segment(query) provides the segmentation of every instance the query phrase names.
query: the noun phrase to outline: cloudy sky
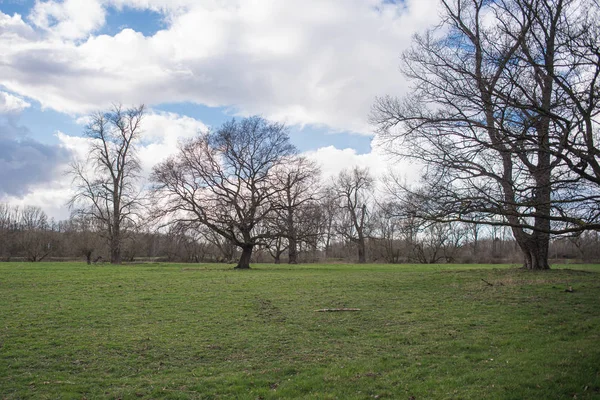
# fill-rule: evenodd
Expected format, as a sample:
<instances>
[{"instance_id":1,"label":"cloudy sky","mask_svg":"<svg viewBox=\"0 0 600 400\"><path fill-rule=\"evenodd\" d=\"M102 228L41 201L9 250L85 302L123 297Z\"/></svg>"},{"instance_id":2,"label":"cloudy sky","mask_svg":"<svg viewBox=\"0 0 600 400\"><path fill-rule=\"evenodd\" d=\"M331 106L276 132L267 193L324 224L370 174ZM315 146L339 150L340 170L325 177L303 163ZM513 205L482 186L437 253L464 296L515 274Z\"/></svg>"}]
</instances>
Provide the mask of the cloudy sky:
<instances>
[{"instance_id":1,"label":"cloudy sky","mask_svg":"<svg viewBox=\"0 0 600 400\"><path fill-rule=\"evenodd\" d=\"M42 206L49 215L59 219L68 217L66 202L70 195L70 182L64 173L70 161L85 149L85 140L81 138L86 114L109 108L112 102L127 105L146 104L149 110L144 121L144 139L140 154L145 171L176 149L178 140L234 117L258 114L270 120L284 122L290 127L293 144L319 162L328 176L352 165L370 166L376 174L385 171L388 164L380 149L371 146L372 130L367 121L370 108L376 96L388 94L400 95L410 88L398 70L400 53L410 44L411 36L437 22L437 0L0 0L0 202Z\"/></svg>"}]
</instances>

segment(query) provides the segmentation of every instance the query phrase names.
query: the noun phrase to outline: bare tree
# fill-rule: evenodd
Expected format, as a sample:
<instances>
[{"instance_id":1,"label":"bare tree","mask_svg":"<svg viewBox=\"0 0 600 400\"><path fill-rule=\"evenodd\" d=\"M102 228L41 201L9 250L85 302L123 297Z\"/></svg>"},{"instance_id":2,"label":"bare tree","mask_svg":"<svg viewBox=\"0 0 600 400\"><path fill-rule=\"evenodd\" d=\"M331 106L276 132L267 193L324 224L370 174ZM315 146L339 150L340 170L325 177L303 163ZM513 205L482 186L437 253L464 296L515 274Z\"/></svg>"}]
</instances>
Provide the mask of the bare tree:
<instances>
[{"instance_id":1,"label":"bare tree","mask_svg":"<svg viewBox=\"0 0 600 400\"><path fill-rule=\"evenodd\" d=\"M397 210L399 204L388 201L378 205L372 219L373 223L374 234L372 239L374 250L376 253L376 258L382 256L388 263L399 263L402 256L402 249L400 243L403 230L403 220L400 216L401 213Z\"/></svg>"},{"instance_id":2,"label":"bare tree","mask_svg":"<svg viewBox=\"0 0 600 400\"><path fill-rule=\"evenodd\" d=\"M281 257L284 252L288 249L288 241L283 236L278 236L271 238L267 241L266 249L273 258L275 264L281 264Z\"/></svg>"},{"instance_id":3,"label":"bare tree","mask_svg":"<svg viewBox=\"0 0 600 400\"><path fill-rule=\"evenodd\" d=\"M430 222L421 226L420 238L413 243L412 256L419 262L433 264L441 261L448 262L453 262L462 246L465 236L465 229L456 222L448 223Z\"/></svg>"},{"instance_id":4,"label":"bare tree","mask_svg":"<svg viewBox=\"0 0 600 400\"><path fill-rule=\"evenodd\" d=\"M268 239L281 234L265 229L276 215L279 206L273 200L283 189L275 184L275 173L284 162L297 151L290 143L285 125L266 121L258 116L245 119L229 121L216 130L205 133L181 146L177 155L155 167L152 178L155 183L155 196L160 204L159 214L169 219L170 223L186 224L190 229L206 226L243 250L236 268L249 269L254 246L266 245Z\"/></svg>"},{"instance_id":5,"label":"bare tree","mask_svg":"<svg viewBox=\"0 0 600 400\"><path fill-rule=\"evenodd\" d=\"M136 184L139 178L140 166L135 150L136 143L142 134L141 125L144 113L144 106L126 109L119 105L107 112L98 112L92 115L84 133L91 141L87 160L83 162L77 161L72 164L71 169L75 194L68 203L74 214L95 219L102 227L102 234L110 243L110 261L114 264L120 264L123 237L125 233L125 225L135 223L136 213L140 207L140 193Z\"/></svg>"},{"instance_id":6,"label":"bare tree","mask_svg":"<svg viewBox=\"0 0 600 400\"><path fill-rule=\"evenodd\" d=\"M443 0L444 18L440 26L415 39L413 47L403 55L405 74L415 82L413 94L402 99L387 97L378 99L373 108L372 121L378 128L378 137L390 144L395 154L418 160L426 165L422 189L413 196L421 216L437 221L479 222L480 215L486 216L486 223L508 225L524 256L524 267L530 269L547 269L550 234L582 229L584 219L597 218L597 196L589 193L573 175L565 160L569 157L564 145L568 130L561 126L561 122L571 121L566 111L569 107L563 94L558 90L561 71L577 64L564 52L567 47L558 32L566 32L570 23L580 12L574 11L582 2L567 0L505 0L496 2L477 0ZM583 213L577 212L583 205L596 211Z\"/></svg>"},{"instance_id":7,"label":"bare tree","mask_svg":"<svg viewBox=\"0 0 600 400\"><path fill-rule=\"evenodd\" d=\"M368 225L368 205L370 201L371 191L374 186L374 180L368 169L364 168L355 167L349 170L345 170L340 173L334 181L332 188L338 200L338 206L340 212L336 227L337 232L346 239L356 244L358 251L358 263L366 263L366 241Z\"/></svg>"},{"instance_id":8,"label":"bare tree","mask_svg":"<svg viewBox=\"0 0 600 400\"><path fill-rule=\"evenodd\" d=\"M69 248L76 256L84 255L88 265L92 263L93 259L93 254L101 249L101 241L98 232L101 227L98 227L98 223L95 219L85 215L74 215L68 220L66 232L68 236ZM96 256L100 258L102 256Z\"/></svg>"},{"instance_id":9,"label":"bare tree","mask_svg":"<svg viewBox=\"0 0 600 400\"><path fill-rule=\"evenodd\" d=\"M38 262L44 259L55 249L56 245L46 213L40 207L32 206L24 206L18 213L19 218L18 227L18 245L28 261L34 262Z\"/></svg>"},{"instance_id":10,"label":"bare tree","mask_svg":"<svg viewBox=\"0 0 600 400\"><path fill-rule=\"evenodd\" d=\"M335 238L335 222L338 211L337 197L333 189L333 186L326 186L323 190L314 216L313 218L317 224L318 238L321 242L324 249L325 257L327 260L331 255L331 245Z\"/></svg>"},{"instance_id":11,"label":"bare tree","mask_svg":"<svg viewBox=\"0 0 600 400\"><path fill-rule=\"evenodd\" d=\"M16 228L18 219L17 214L17 210L6 203L0 203L0 257L9 260L12 254L12 247L14 246L13 239L13 233Z\"/></svg>"},{"instance_id":12,"label":"bare tree","mask_svg":"<svg viewBox=\"0 0 600 400\"><path fill-rule=\"evenodd\" d=\"M228 239L220 235L214 231L207 228L204 232L204 237L215 249L217 253L215 257L216 261L226 263L230 263L234 261L236 257L237 246Z\"/></svg>"},{"instance_id":13,"label":"bare tree","mask_svg":"<svg viewBox=\"0 0 600 400\"><path fill-rule=\"evenodd\" d=\"M303 157L294 157L282 164L280 169L276 172L274 184L282 189L274 199L277 204L278 217L275 221L276 229L282 233L282 237L287 240L288 260L289 264L298 264L298 245L300 241L309 240L315 233L310 224L302 223L304 219L302 214L308 204L317 200L318 196L320 176L320 170L316 164ZM281 239L277 244L275 254L283 248Z\"/></svg>"}]
</instances>

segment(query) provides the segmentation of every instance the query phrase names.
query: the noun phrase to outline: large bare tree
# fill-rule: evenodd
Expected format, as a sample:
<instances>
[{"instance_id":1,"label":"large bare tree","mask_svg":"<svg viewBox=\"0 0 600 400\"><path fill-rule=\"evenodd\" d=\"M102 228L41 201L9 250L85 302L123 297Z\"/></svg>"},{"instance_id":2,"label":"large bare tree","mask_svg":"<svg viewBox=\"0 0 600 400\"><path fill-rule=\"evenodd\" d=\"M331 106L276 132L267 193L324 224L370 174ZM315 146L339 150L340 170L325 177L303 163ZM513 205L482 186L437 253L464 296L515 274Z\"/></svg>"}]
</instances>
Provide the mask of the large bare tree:
<instances>
[{"instance_id":1,"label":"large bare tree","mask_svg":"<svg viewBox=\"0 0 600 400\"><path fill-rule=\"evenodd\" d=\"M70 200L69 205L74 214L91 218L102 226L101 233L108 241L110 246L110 263L120 264L123 238L125 226L134 224L141 205L140 191L138 186L140 166L136 153L136 145L142 133L143 105L133 108L126 108L118 105L106 112L99 112L92 114L84 133L90 140L90 148L87 160L74 162L71 167L75 194Z\"/></svg>"},{"instance_id":2,"label":"large bare tree","mask_svg":"<svg viewBox=\"0 0 600 400\"><path fill-rule=\"evenodd\" d=\"M569 103L560 82L564 72L578 65L567 45L570 30L585 3L592 6L594 2L563 0L449 0L442 1L444 12L442 24L415 39L412 49L403 54L403 72L414 82L414 93L400 99L388 96L378 99L373 107L372 120L378 129L378 137L389 145L393 153L422 162L426 167L422 188L409 197L418 205L421 216L440 221L478 222L483 214L489 224L508 225L524 256L524 268L547 269L550 234L582 229L584 214L576 212L584 204L593 208L596 199L573 173L580 161L569 162L576 148L583 149L585 144L569 146L574 108ZM570 75L574 83L576 73Z\"/></svg>"},{"instance_id":3,"label":"large bare tree","mask_svg":"<svg viewBox=\"0 0 600 400\"><path fill-rule=\"evenodd\" d=\"M297 152L290 142L286 127L282 124L269 122L259 117L251 117L240 120L231 120L215 130L200 134L197 138L182 144L177 154L155 167L152 178L155 183L155 196L160 207L159 215L165 217L168 223L176 223L191 229L206 226L241 249L241 255L236 268L248 270L254 246L267 244L267 240L280 234L269 229L280 205L274 200L283 189L276 182L276 173L284 162Z\"/></svg>"}]
</instances>

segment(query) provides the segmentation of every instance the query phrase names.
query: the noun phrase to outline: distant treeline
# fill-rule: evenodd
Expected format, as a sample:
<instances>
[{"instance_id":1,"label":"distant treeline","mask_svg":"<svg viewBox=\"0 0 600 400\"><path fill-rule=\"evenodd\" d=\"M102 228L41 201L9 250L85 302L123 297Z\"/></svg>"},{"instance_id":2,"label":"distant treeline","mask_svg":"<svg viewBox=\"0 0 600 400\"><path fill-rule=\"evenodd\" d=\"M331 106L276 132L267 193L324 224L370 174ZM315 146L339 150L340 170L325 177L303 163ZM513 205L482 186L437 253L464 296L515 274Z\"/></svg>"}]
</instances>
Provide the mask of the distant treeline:
<instances>
[{"instance_id":1,"label":"distant treeline","mask_svg":"<svg viewBox=\"0 0 600 400\"><path fill-rule=\"evenodd\" d=\"M452 224L430 224L426 226L408 226L392 219L380 217L371 219L373 224L366 241L366 261L374 263L521 263L521 256L517 245L506 228ZM0 203L0 261L54 261L58 260L103 263L109 260L110 250L101 230L90 220L75 217L64 221L50 220L42 209L32 206L18 207ZM122 246L123 262L157 261L172 262L212 262L235 263L239 255L239 249L208 230L193 234L172 229L172 231L126 230ZM356 243L332 232L316 229L317 234L298 244L298 263L356 262ZM551 260L593 262L600 259L600 235L593 230L575 237L556 239L551 243ZM253 254L253 262L289 262L288 251L284 238L267 246L260 246Z\"/></svg>"}]
</instances>

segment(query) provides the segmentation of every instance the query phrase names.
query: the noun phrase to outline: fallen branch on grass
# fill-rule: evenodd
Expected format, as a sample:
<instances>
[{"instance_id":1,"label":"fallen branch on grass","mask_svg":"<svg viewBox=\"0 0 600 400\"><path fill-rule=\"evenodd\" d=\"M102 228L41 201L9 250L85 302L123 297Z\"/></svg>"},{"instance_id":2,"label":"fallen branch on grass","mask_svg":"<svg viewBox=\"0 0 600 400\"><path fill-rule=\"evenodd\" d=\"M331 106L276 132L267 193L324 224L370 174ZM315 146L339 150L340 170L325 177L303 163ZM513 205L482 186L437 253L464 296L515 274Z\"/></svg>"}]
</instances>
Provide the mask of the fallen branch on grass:
<instances>
[{"instance_id":1,"label":"fallen branch on grass","mask_svg":"<svg viewBox=\"0 0 600 400\"><path fill-rule=\"evenodd\" d=\"M315 310L315 312L331 312L350 311L361 311L361 309L357 308L325 308L327 309L323 309Z\"/></svg>"},{"instance_id":2,"label":"fallen branch on grass","mask_svg":"<svg viewBox=\"0 0 600 400\"><path fill-rule=\"evenodd\" d=\"M489 286L494 286L494 284L489 282L484 279L480 279ZM503 286L505 285L501 282L500 282L495 283L499 286Z\"/></svg>"}]
</instances>

